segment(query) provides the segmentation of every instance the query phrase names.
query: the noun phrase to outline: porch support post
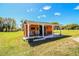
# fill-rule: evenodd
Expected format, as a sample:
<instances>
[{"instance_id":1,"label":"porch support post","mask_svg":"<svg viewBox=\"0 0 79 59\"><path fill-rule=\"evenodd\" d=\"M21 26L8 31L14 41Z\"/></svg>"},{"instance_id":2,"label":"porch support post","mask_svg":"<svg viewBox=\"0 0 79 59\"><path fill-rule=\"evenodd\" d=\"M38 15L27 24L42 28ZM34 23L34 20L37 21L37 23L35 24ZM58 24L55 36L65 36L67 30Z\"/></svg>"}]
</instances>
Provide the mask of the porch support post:
<instances>
[{"instance_id":1,"label":"porch support post","mask_svg":"<svg viewBox=\"0 0 79 59\"><path fill-rule=\"evenodd\" d=\"M52 26L52 35L55 33L53 32L54 30L54 26Z\"/></svg>"},{"instance_id":2,"label":"porch support post","mask_svg":"<svg viewBox=\"0 0 79 59\"><path fill-rule=\"evenodd\" d=\"M27 32L28 38L30 36L29 33L30 35L29 28L29 24L27 24L27 28L28 32L27 30L28 34Z\"/></svg>"},{"instance_id":3,"label":"porch support post","mask_svg":"<svg viewBox=\"0 0 79 59\"><path fill-rule=\"evenodd\" d=\"M38 37L39 35L39 30L40 28L38 24L38 31L37 29L38 33Z\"/></svg>"},{"instance_id":4,"label":"porch support post","mask_svg":"<svg viewBox=\"0 0 79 59\"><path fill-rule=\"evenodd\" d=\"M60 35L61 37L61 26L59 24Z\"/></svg>"},{"instance_id":5,"label":"porch support post","mask_svg":"<svg viewBox=\"0 0 79 59\"><path fill-rule=\"evenodd\" d=\"M42 25L42 35L44 38L44 25Z\"/></svg>"},{"instance_id":6,"label":"porch support post","mask_svg":"<svg viewBox=\"0 0 79 59\"><path fill-rule=\"evenodd\" d=\"M26 30L26 24L24 24L24 37L28 36L27 35Z\"/></svg>"}]
</instances>

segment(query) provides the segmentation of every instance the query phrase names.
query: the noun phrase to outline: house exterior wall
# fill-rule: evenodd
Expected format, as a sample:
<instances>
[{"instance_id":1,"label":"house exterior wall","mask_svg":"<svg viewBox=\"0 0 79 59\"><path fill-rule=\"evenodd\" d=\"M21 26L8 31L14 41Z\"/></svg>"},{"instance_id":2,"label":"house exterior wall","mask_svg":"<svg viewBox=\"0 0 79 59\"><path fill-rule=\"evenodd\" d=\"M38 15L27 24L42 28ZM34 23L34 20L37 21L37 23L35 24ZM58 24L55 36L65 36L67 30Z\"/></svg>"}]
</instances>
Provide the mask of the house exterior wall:
<instances>
[{"instance_id":1,"label":"house exterior wall","mask_svg":"<svg viewBox=\"0 0 79 59\"><path fill-rule=\"evenodd\" d=\"M40 25L35 24L31 24L30 27L29 32L30 30L30 36L35 36L33 35L38 36L39 26Z\"/></svg>"},{"instance_id":2,"label":"house exterior wall","mask_svg":"<svg viewBox=\"0 0 79 59\"><path fill-rule=\"evenodd\" d=\"M24 24L24 37L28 37L28 33L29 30L29 36L30 34L29 38L31 36L38 36L39 34L40 25L41 27L42 25L35 24L31 24L29 25L29 29L28 31L28 27L27 25L29 24ZM44 36L51 35L52 35L53 29L52 25L44 25ZM42 32L43 32L43 31L42 30ZM33 32L33 35L32 34Z\"/></svg>"},{"instance_id":3,"label":"house exterior wall","mask_svg":"<svg viewBox=\"0 0 79 59\"><path fill-rule=\"evenodd\" d=\"M27 32L28 34L27 25L28 24L24 24L24 30L23 28L24 32L24 37L27 37L28 36Z\"/></svg>"},{"instance_id":4,"label":"house exterior wall","mask_svg":"<svg viewBox=\"0 0 79 59\"><path fill-rule=\"evenodd\" d=\"M45 27L44 31L44 35L51 35L52 33L52 26L48 25L45 25L44 29Z\"/></svg>"}]
</instances>

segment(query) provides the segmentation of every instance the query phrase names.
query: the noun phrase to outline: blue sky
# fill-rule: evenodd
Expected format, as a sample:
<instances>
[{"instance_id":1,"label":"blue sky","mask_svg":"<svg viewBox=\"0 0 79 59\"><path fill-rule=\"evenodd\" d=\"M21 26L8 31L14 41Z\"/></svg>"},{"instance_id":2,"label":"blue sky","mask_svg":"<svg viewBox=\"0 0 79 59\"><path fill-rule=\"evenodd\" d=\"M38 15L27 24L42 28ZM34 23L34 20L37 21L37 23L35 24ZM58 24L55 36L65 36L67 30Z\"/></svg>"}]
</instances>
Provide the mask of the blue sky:
<instances>
[{"instance_id":1,"label":"blue sky","mask_svg":"<svg viewBox=\"0 0 79 59\"><path fill-rule=\"evenodd\" d=\"M17 24L20 25L20 21L23 20L27 19L30 20L38 21L43 22L59 22L61 24L69 24L74 23L79 24L79 4L77 3L36 3L38 4L34 3L36 4L32 3L15 3L17 4L13 3L15 4L9 3L10 4L3 3L5 4L0 4L0 16L3 17L10 17L16 19Z\"/></svg>"}]
</instances>

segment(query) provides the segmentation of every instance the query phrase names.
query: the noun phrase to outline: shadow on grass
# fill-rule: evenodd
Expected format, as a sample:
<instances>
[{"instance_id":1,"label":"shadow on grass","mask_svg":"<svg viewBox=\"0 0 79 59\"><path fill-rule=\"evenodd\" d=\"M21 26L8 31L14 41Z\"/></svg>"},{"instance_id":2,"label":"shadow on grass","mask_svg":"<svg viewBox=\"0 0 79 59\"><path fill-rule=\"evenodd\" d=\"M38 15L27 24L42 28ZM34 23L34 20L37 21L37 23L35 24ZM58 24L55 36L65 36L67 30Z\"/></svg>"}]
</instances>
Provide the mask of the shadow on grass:
<instances>
[{"instance_id":1,"label":"shadow on grass","mask_svg":"<svg viewBox=\"0 0 79 59\"><path fill-rule=\"evenodd\" d=\"M50 38L45 39L45 40L33 41L35 39L29 39L28 42L31 47L37 46L45 43L57 40L64 38L71 37L70 35L64 35L60 37Z\"/></svg>"}]
</instances>

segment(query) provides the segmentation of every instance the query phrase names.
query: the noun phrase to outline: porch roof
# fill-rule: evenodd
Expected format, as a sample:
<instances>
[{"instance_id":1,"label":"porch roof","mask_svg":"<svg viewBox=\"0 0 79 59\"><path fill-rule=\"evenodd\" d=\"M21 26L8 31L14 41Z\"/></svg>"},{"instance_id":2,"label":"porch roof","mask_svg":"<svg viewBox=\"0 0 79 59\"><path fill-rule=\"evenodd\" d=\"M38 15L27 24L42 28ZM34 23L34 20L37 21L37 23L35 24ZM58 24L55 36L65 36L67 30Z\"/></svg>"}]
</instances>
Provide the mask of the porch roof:
<instances>
[{"instance_id":1,"label":"porch roof","mask_svg":"<svg viewBox=\"0 0 79 59\"><path fill-rule=\"evenodd\" d=\"M44 25L49 25L56 26L60 26L58 24L54 24L46 22L40 22L28 20L25 20L25 24L33 24Z\"/></svg>"}]
</instances>

